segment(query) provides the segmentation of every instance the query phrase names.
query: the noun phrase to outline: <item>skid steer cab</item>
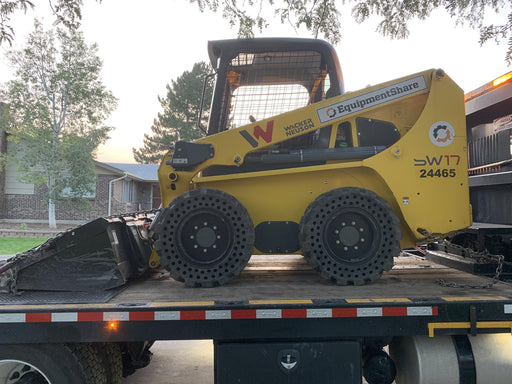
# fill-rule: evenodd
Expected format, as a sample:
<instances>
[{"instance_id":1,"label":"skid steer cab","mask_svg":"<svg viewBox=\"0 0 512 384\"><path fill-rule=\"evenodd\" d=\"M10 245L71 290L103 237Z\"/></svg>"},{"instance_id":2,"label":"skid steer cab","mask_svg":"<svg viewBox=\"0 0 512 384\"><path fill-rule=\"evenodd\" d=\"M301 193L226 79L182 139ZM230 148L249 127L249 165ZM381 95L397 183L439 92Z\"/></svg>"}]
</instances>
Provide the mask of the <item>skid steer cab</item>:
<instances>
[{"instance_id":1,"label":"skid steer cab","mask_svg":"<svg viewBox=\"0 0 512 384\"><path fill-rule=\"evenodd\" d=\"M216 78L206 137L193 142L180 141L165 155L158 170L163 208L151 226L155 250L150 263L159 263L170 271L171 276L189 286L209 287L226 283L242 272L252 254L302 254L311 266L327 279L341 285L359 285L374 281L393 266L393 258L399 255L401 249L432 241L471 224L467 170L465 117L463 91L441 70L429 70L345 94L339 61L332 47L324 41L305 39L212 40L207 47Z\"/></svg>"}]
</instances>

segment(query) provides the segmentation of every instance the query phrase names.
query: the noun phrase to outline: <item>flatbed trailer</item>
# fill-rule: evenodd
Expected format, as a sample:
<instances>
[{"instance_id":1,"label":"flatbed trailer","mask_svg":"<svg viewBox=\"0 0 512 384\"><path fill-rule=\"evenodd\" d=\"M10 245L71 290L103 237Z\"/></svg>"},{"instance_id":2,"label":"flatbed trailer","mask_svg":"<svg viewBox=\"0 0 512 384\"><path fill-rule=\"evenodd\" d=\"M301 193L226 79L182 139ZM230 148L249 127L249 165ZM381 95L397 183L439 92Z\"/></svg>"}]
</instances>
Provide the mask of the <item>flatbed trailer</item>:
<instances>
[{"instance_id":1,"label":"flatbed trailer","mask_svg":"<svg viewBox=\"0 0 512 384\"><path fill-rule=\"evenodd\" d=\"M245 382L261 382L266 379L276 382L310 382L311 377L321 378L321 382L337 382L341 373L349 383L361 383L362 357L370 339L378 345L385 345L393 338L419 337L438 341L455 335L508 334L512 333L512 285L500 281L487 289L465 289L445 287L438 283L438 279L476 286L488 284L489 279L433 263L424 257L405 253L395 260L395 267L376 282L368 286L338 286L324 280L299 256L254 256L240 278L225 286L213 288L188 288L170 278L168 272L160 271L153 272L117 291L102 293L25 292L18 295L2 294L0 309L0 345L94 343L134 343L158 340L214 339L215 343L215 376L218 383ZM476 379L475 362L472 370L459 366L460 382L469 383L467 377ZM279 368L278 359L292 361ZM302 364L294 354L302 356ZM302 368L296 370L294 362ZM262 373L262 363L267 369ZM253 381L243 381L251 376ZM352 373L346 369L352 365Z\"/></svg>"}]
</instances>

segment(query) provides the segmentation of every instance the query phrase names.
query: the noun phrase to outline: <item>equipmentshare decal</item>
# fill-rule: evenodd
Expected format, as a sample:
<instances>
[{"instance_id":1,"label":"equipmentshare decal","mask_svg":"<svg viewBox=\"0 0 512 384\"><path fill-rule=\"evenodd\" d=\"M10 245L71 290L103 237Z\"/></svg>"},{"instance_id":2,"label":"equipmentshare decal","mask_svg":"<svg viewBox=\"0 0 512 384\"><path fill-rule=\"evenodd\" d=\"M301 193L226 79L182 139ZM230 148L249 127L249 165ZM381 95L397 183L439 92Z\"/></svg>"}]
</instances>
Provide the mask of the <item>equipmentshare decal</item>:
<instances>
[{"instance_id":1,"label":"equipmentshare decal","mask_svg":"<svg viewBox=\"0 0 512 384\"><path fill-rule=\"evenodd\" d=\"M318 109L317 114L321 124L347 115L352 113L362 111L390 101L394 100L420 92L428 88L423 74L415 77L377 89L367 93Z\"/></svg>"}]
</instances>

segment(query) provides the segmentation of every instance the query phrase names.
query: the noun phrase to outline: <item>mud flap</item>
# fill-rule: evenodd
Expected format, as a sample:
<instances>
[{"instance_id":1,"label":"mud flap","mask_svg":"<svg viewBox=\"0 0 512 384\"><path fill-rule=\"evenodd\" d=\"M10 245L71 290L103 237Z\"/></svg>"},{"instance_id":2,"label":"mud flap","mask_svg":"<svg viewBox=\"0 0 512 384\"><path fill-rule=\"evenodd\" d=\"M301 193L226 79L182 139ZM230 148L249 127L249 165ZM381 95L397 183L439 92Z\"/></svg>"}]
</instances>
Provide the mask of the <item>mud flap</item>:
<instances>
[{"instance_id":1,"label":"mud flap","mask_svg":"<svg viewBox=\"0 0 512 384\"><path fill-rule=\"evenodd\" d=\"M13 262L16 279L12 289L19 290L79 291L106 290L124 285L128 280L144 273L150 267L148 263L152 248L147 235L147 228L150 224L154 214L142 214L105 218L99 218L86 224L58 235L40 246L18 255L7 262Z\"/></svg>"}]
</instances>

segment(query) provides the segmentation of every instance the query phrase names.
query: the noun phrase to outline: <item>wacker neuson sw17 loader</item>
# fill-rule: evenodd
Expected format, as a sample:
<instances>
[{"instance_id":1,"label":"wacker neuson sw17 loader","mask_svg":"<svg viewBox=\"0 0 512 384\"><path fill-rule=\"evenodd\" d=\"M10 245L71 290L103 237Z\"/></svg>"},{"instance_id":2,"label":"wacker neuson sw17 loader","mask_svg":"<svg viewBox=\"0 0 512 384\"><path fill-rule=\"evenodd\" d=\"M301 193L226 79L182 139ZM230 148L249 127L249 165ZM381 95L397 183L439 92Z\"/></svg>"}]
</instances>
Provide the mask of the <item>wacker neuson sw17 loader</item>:
<instances>
[{"instance_id":1,"label":"wacker neuson sw17 loader","mask_svg":"<svg viewBox=\"0 0 512 384\"><path fill-rule=\"evenodd\" d=\"M163 206L148 229L138 233L143 239L142 246L116 245L109 227L104 232L113 248L124 247L123 253L132 258L135 247L139 266L141 259L152 267L161 265L170 271L171 276L189 286L207 287L224 284L241 272L253 254L303 254L310 265L326 278L340 285L359 285L374 281L393 266L393 259L403 249L438 239L471 224L468 190L466 133L463 91L441 70L428 70L357 91L344 93L343 80L337 56L329 43L311 39L253 39L213 41L209 43L209 54L216 78L206 137L193 142L178 141L163 157L158 173ZM58 242L53 241L53 255L57 254ZM22 278L25 269L20 267L16 274ZM132 225L127 232L138 237ZM38 268L39 261L26 269ZM88 242L86 230L81 241ZM112 249L113 259L120 256Z\"/></svg>"}]
</instances>

